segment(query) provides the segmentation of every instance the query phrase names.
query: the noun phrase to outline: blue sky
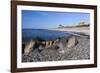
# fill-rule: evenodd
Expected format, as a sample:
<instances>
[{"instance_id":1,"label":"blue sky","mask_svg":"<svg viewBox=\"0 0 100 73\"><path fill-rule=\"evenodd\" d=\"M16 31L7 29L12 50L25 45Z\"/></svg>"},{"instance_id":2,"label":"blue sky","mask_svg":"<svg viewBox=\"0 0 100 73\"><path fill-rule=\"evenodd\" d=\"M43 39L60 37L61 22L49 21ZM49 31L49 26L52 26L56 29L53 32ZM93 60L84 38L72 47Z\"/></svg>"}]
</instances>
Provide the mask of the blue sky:
<instances>
[{"instance_id":1,"label":"blue sky","mask_svg":"<svg viewBox=\"0 0 100 73\"><path fill-rule=\"evenodd\" d=\"M26 10L22 10L22 28L25 29L45 29L56 28L60 25L58 24L61 24L65 26L70 26L74 25L79 24L80 21L84 21L86 23L90 23L90 14L88 13L80 13L72 12L74 13L68 12L52 12L48 11L50 12L46 11L36 11Z\"/></svg>"}]
</instances>

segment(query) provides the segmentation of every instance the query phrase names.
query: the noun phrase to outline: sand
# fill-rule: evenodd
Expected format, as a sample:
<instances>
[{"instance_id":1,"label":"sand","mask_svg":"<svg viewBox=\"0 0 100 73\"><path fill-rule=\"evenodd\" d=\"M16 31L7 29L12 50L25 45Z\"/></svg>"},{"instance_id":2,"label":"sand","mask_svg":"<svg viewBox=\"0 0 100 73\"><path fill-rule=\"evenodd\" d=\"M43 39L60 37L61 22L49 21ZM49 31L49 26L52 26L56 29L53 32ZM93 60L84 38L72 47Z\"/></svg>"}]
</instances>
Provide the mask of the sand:
<instances>
[{"instance_id":1,"label":"sand","mask_svg":"<svg viewBox=\"0 0 100 73\"><path fill-rule=\"evenodd\" d=\"M72 27L60 28L56 28L51 30L61 31L64 31L75 32L83 33L87 35L90 35L90 27L86 26L88 27Z\"/></svg>"}]
</instances>

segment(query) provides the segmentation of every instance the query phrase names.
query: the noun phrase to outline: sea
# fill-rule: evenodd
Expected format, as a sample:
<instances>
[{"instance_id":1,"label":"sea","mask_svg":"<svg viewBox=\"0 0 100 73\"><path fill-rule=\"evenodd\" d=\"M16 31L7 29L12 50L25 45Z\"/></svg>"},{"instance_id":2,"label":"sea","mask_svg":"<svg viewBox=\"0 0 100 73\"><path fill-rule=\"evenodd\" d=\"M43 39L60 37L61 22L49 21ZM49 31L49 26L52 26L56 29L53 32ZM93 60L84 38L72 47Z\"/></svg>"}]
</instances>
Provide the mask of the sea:
<instances>
[{"instance_id":1,"label":"sea","mask_svg":"<svg viewBox=\"0 0 100 73\"><path fill-rule=\"evenodd\" d=\"M72 35L73 34L71 34L68 32L62 31L58 31L45 29L22 29L22 41L25 42L35 39L46 41L50 40L54 40L58 38L61 38L66 37L66 38Z\"/></svg>"}]
</instances>

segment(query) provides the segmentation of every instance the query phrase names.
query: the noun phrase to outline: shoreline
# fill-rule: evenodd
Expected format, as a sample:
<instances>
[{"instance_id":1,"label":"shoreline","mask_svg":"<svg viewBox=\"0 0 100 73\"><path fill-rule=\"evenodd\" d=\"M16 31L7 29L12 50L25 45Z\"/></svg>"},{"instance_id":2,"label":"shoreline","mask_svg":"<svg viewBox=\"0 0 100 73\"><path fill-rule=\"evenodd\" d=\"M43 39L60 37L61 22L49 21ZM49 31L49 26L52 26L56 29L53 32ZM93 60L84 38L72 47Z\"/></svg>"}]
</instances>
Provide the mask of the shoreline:
<instances>
[{"instance_id":1,"label":"shoreline","mask_svg":"<svg viewBox=\"0 0 100 73\"><path fill-rule=\"evenodd\" d=\"M61 31L68 32L72 32L83 33L87 35L90 35L90 27L88 26L86 27L70 27L60 28L48 29L48 30Z\"/></svg>"}]
</instances>

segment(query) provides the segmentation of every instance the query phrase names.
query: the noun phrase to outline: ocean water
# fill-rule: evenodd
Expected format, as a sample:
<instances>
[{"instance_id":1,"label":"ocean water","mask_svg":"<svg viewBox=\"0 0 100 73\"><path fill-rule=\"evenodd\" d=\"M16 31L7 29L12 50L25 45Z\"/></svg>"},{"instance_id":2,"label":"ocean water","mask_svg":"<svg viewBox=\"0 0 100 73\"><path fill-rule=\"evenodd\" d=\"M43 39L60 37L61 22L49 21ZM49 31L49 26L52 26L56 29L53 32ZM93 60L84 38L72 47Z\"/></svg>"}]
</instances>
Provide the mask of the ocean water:
<instances>
[{"instance_id":1,"label":"ocean water","mask_svg":"<svg viewBox=\"0 0 100 73\"><path fill-rule=\"evenodd\" d=\"M68 33L70 32L57 31L45 29L22 29L22 41L25 42L29 41L33 39L46 40L56 40L54 39L65 37L66 38L72 35L73 34Z\"/></svg>"}]
</instances>

